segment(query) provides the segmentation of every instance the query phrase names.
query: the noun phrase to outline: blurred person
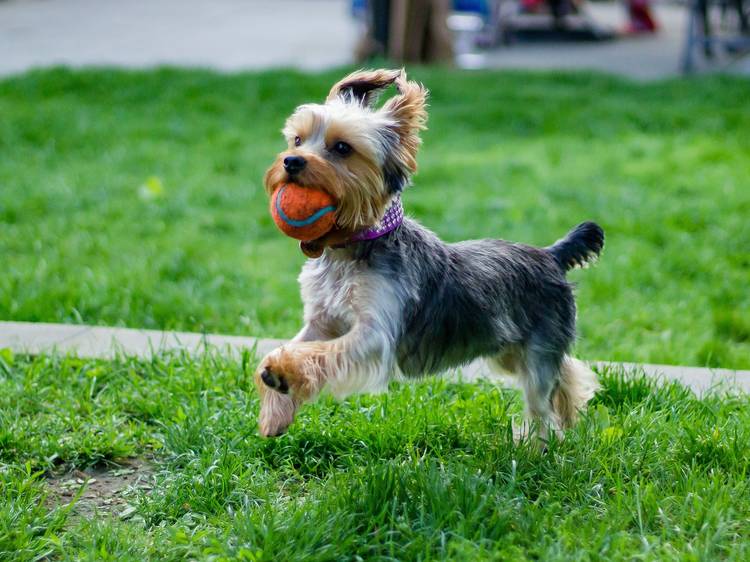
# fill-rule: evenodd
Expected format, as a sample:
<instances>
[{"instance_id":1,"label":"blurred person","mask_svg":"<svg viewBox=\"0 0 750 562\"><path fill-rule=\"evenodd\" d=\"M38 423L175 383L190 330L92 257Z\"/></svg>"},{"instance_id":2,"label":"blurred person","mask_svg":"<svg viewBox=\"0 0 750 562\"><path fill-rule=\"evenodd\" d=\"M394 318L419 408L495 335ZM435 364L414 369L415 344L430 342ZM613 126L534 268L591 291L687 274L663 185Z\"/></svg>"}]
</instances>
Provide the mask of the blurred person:
<instances>
[{"instance_id":1,"label":"blurred person","mask_svg":"<svg viewBox=\"0 0 750 562\"><path fill-rule=\"evenodd\" d=\"M627 0L627 8L629 20L625 28L625 34L634 34L653 33L657 31L659 27L651 11L650 0Z\"/></svg>"}]
</instances>

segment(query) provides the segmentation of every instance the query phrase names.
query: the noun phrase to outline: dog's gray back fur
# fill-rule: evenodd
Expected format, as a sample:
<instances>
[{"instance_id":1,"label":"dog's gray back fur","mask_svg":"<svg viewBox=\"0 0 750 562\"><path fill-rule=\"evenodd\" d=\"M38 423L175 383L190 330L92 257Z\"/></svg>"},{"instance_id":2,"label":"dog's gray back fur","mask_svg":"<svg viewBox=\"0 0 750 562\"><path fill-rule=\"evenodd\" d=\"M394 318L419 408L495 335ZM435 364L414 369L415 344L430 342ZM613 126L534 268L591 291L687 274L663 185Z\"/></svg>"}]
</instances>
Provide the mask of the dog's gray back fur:
<instances>
[{"instance_id":1,"label":"dog's gray back fur","mask_svg":"<svg viewBox=\"0 0 750 562\"><path fill-rule=\"evenodd\" d=\"M396 361L405 375L417 376L464 364L480 356L495 356L511 346L534 347L540 352L562 358L574 340L576 311L571 285L566 281L564 269L550 250L490 239L448 244L414 221L407 219L399 229L386 236L347 248L353 259L365 264L371 273L392 280L403 302L401 320L394 323L399 329L396 338Z\"/></svg>"}]
</instances>

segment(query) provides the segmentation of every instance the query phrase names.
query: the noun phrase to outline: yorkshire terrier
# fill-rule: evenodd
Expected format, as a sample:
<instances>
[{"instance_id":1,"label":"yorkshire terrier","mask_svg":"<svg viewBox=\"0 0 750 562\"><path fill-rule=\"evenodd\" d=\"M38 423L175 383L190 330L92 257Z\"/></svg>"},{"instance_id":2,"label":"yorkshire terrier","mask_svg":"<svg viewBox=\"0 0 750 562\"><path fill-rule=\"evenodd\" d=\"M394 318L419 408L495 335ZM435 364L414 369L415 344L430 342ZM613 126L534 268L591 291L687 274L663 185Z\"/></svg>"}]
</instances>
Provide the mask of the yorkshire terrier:
<instances>
[{"instance_id":1,"label":"yorkshire terrier","mask_svg":"<svg viewBox=\"0 0 750 562\"><path fill-rule=\"evenodd\" d=\"M339 399L356 392L384 391L394 376L417 377L464 365L483 357L500 370L517 375L524 391L527 413L541 440L572 425L598 387L595 374L583 363L568 354L575 337L576 305L565 272L595 260L605 244L603 230L593 222L582 223L553 245L542 248L492 239L447 244L414 220L402 217L401 194L417 167L416 158L426 120L426 88L406 78L404 70L356 71L333 86L324 104L303 104L289 117L283 130L288 145L265 174L264 183L269 194L282 182L324 189L337 200L336 227L319 239L299 244L308 258L299 277L304 308L304 327L291 341L266 355L254 376L261 398L259 430L264 437L282 434L292 422L300 405L314 399L325 388ZM379 108L375 104L379 94L393 84L396 93Z\"/></svg>"}]
</instances>

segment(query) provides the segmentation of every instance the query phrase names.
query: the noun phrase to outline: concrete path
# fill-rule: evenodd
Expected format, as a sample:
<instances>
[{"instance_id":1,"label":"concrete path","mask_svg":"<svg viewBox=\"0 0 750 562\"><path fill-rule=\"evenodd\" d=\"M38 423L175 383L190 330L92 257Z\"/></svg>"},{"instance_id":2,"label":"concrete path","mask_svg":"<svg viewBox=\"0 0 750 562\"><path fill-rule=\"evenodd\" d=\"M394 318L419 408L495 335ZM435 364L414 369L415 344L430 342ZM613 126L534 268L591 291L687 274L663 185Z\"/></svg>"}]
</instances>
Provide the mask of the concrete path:
<instances>
[{"instance_id":1,"label":"concrete path","mask_svg":"<svg viewBox=\"0 0 750 562\"><path fill-rule=\"evenodd\" d=\"M196 353L205 350L207 346L222 351L231 352L244 349L256 349L257 355L263 355L283 343L283 340L263 339L248 337L215 335L183 332L177 332L45 323L15 322L0 322L0 349L9 348L18 353L38 354L51 352L70 353L83 357L108 359L120 354L131 356L146 357L161 351L180 350Z\"/></svg>"},{"instance_id":2,"label":"concrete path","mask_svg":"<svg viewBox=\"0 0 750 562\"><path fill-rule=\"evenodd\" d=\"M260 356L282 344L284 340L264 339L236 336L206 335L195 333L158 331L76 325L17 322L0 322L0 349L9 348L18 353L38 354L56 352L74 354L81 357L111 358L119 354L142 357L148 357L161 351L184 350L190 353L200 353L208 348L234 354L246 349L253 350ZM599 366L620 367L627 371L644 371L647 375L667 380L675 380L687 385L699 395L714 387L719 387L726 390L735 389L750 393L750 371L743 371L646 364L595 362ZM483 361L478 361L448 376L470 381L482 378L491 378L513 386L513 379L492 374Z\"/></svg>"},{"instance_id":3,"label":"concrete path","mask_svg":"<svg viewBox=\"0 0 750 562\"><path fill-rule=\"evenodd\" d=\"M127 67L149 67L161 65L200 66L226 71L282 66L316 70L351 63L357 30L347 11L348 3L342 0L80 0L0 0L0 74L18 73L32 68L61 64L73 66L108 65Z\"/></svg>"},{"instance_id":4,"label":"concrete path","mask_svg":"<svg viewBox=\"0 0 750 562\"><path fill-rule=\"evenodd\" d=\"M273 67L293 67L311 70L339 66L353 62L353 50L359 34L358 24L350 17L350 0L127 0L0 0L0 75L18 73L33 68L62 64L76 67L109 65L134 68L168 65L193 67L200 66L225 71L234 71ZM655 79L677 75L686 22L686 7L663 2L654 9L663 30L656 35L596 43L517 44L492 50L485 55L485 63L489 68L576 69L594 69L639 79ZM626 23L623 2L588 3L587 8L595 21L619 29ZM750 59L729 69L739 73L750 73Z\"/></svg>"}]
</instances>

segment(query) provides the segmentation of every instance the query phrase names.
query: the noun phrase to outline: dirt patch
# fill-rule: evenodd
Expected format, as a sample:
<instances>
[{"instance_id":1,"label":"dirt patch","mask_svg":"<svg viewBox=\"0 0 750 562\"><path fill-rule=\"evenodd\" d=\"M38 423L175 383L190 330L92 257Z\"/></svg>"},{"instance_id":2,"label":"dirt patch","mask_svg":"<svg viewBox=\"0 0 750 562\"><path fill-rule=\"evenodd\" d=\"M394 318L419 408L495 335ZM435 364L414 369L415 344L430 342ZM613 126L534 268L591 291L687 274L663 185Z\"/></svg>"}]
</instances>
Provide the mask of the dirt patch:
<instances>
[{"instance_id":1,"label":"dirt patch","mask_svg":"<svg viewBox=\"0 0 750 562\"><path fill-rule=\"evenodd\" d=\"M132 504L139 492L152 490L154 480L154 467L146 459L128 459L115 465L97 465L84 470L74 470L63 474L50 476L47 481L49 492L46 503L51 507L66 506L72 503L71 516L81 518L90 518L97 514L111 514L125 519L133 515L136 510Z\"/></svg>"}]
</instances>

